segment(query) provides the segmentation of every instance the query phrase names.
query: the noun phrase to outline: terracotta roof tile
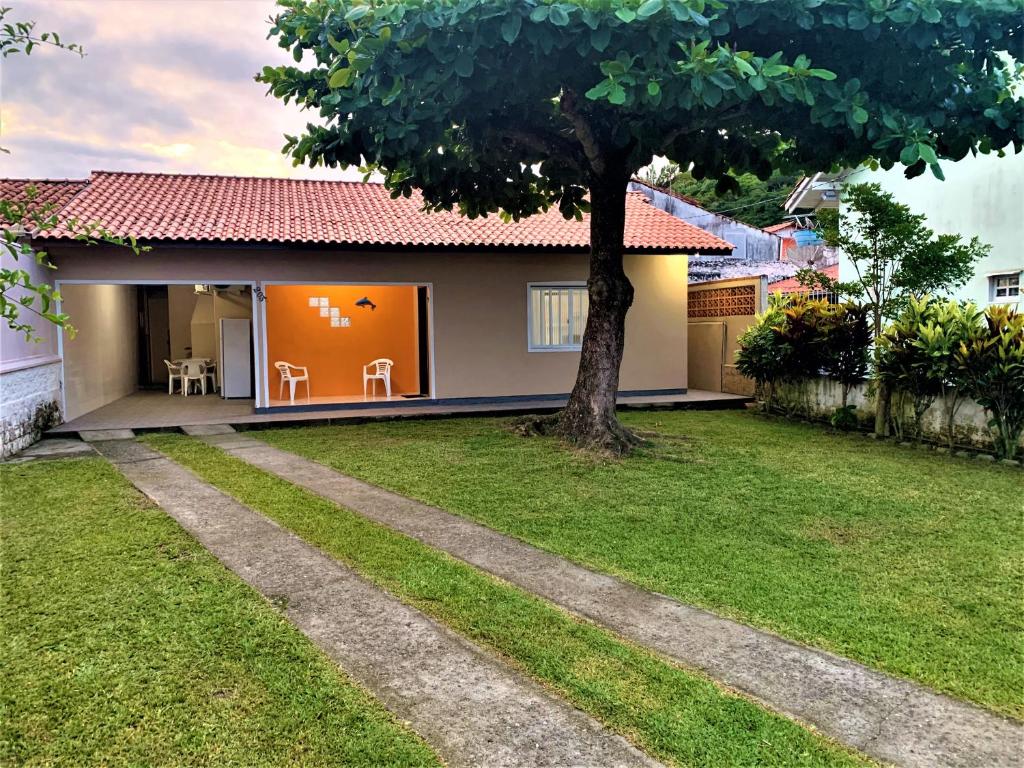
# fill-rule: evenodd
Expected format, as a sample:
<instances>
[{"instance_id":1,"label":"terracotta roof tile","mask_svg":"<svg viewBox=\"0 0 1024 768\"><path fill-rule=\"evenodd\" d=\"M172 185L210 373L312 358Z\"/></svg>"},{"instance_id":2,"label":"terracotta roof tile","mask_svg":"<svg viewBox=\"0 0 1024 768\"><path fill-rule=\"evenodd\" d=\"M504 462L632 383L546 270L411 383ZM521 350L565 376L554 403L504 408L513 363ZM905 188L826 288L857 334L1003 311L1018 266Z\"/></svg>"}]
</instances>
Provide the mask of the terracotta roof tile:
<instances>
[{"instance_id":1,"label":"terracotta roof tile","mask_svg":"<svg viewBox=\"0 0 1024 768\"><path fill-rule=\"evenodd\" d=\"M93 172L86 188L67 205L61 214L87 222L98 221L115 234L132 235L144 241L191 241L304 243L404 247L499 247L584 249L590 244L587 217L581 222L567 221L555 210L506 224L496 215L471 220L454 213L425 213L420 196L392 199L382 184L223 176ZM732 245L649 204L641 193L628 193L625 240L626 250L698 253L731 253ZM59 229L43 234L46 238L70 238L69 232Z\"/></svg>"},{"instance_id":2,"label":"terracotta roof tile","mask_svg":"<svg viewBox=\"0 0 1024 768\"><path fill-rule=\"evenodd\" d=\"M29 209L42 216L57 212L68 204L72 198L86 187L88 182L84 180L56 179L0 179L0 199L18 203L29 203ZM29 191L34 189L34 195L30 201ZM31 218L26 218L24 224L31 224Z\"/></svg>"},{"instance_id":3,"label":"terracotta roof tile","mask_svg":"<svg viewBox=\"0 0 1024 768\"><path fill-rule=\"evenodd\" d=\"M806 293L810 292L807 287L803 285L794 277L790 277L769 284L769 290L772 294L778 292L783 294L798 293ZM839 268L838 264L833 264L818 270L828 277L834 280L838 280L839 276Z\"/></svg>"}]
</instances>

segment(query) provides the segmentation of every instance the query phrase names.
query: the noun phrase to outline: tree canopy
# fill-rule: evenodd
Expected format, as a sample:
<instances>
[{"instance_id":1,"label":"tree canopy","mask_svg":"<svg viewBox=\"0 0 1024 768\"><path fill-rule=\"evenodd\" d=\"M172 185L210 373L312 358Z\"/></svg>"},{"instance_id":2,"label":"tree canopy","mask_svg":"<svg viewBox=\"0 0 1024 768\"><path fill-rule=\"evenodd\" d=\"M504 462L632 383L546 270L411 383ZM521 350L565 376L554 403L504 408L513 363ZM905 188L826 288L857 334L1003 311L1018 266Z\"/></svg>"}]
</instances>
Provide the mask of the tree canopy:
<instances>
[{"instance_id":1,"label":"tree canopy","mask_svg":"<svg viewBox=\"0 0 1024 768\"><path fill-rule=\"evenodd\" d=\"M663 157L727 192L745 172L766 180L775 172L815 171L870 162L889 168L901 162L912 177L930 169L941 178L940 160L1024 145L1024 101L1013 94L1022 70L1001 52L1019 47L1024 26L1021 0L501 0L279 0L284 9L273 19L271 33L297 64L264 68L258 77L273 95L319 116L284 146L297 162L379 169L394 196L421 191L427 210L457 209L471 217L496 211L516 219L556 205L566 218L590 210L589 308L576 383L556 431L578 445L620 453L636 442L615 416L615 397L633 288L622 265L626 181L655 157Z\"/></svg>"},{"instance_id":2,"label":"tree canopy","mask_svg":"<svg viewBox=\"0 0 1024 768\"><path fill-rule=\"evenodd\" d=\"M865 302L875 315L874 332L876 338L881 332L882 319L892 320L906 308L909 298L947 293L965 284L973 276L975 263L991 250L976 237L966 241L958 234L950 233L935 234L926 224L926 216L897 201L876 183L854 184L843 191L844 209L826 209L818 212L819 231L828 244L842 250L854 267L857 279L844 283L834 282L820 275L815 276L828 289Z\"/></svg>"},{"instance_id":3,"label":"tree canopy","mask_svg":"<svg viewBox=\"0 0 1024 768\"><path fill-rule=\"evenodd\" d=\"M371 166L381 169L390 188L403 195L418 187L431 208L459 207L470 216L500 209L517 218L555 204L567 215L577 213L593 174L614 164L634 170L663 155L700 178L713 178L729 189L735 175L751 172L766 180L773 171L855 166L871 157L887 168L901 162L915 176L944 158L960 159L973 150L1021 149L1024 133L1022 103L1009 88L1020 71L998 52L1020 47L1023 17L1021 0L641 0L457 0L283 0L271 33L294 54L298 66L266 67L259 76L274 95L318 112L321 119L286 145L298 162Z\"/></svg>"}]
</instances>

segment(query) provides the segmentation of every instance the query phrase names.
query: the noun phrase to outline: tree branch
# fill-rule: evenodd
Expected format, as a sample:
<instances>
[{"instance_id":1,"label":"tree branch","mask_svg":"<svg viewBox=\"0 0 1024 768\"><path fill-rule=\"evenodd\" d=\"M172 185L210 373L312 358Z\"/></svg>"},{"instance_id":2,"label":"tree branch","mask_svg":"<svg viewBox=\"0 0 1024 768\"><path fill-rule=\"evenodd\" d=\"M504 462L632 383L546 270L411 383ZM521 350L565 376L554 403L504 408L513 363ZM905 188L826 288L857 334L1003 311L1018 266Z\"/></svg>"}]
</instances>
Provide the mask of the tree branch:
<instances>
[{"instance_id":1,"label":"tree branch","mask_svg":"<svg viewBox=\"0 0 1024 768\"><path fill-rule=\"evenodd\" d=\"M563 89L560 100L560 109L562 114L572 126L576 136L591 167L596 174L603 175L606 170L606 161L600 144L585 117L578 111L576 94L571 89Z\"/></svg>"}]
</instances>

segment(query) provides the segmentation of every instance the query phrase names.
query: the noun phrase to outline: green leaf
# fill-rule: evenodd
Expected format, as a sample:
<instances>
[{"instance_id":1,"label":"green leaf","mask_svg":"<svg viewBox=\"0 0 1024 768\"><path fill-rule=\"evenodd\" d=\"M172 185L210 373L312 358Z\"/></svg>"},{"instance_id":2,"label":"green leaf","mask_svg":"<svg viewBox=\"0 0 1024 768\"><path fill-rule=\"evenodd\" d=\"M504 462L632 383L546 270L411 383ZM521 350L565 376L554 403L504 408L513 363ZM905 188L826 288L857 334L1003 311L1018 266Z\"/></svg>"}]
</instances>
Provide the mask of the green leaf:
<instances>
[{"instance_id":1,"label":"green leaf","mask_svg":"<svg viewBox=\"0 0 1024 768\"><path fill-rule=\"evenodd\" d=\"M735 66L738 71L748 77L751 77L758 74L751 64L744 59L737 56L733 60Z\"/></svg>"},{"instance_id":2,"label":"green leaf","mask_svg":"<svg viewBox=\"0 0 1024 768\"><path fill-rule=\"evenodd\" d=\"M610 92L608 96L608 101L613 104L620 105L625 103L626 99L626 93L624 88L618 83L614 83L611 88Z\"/></svg>"},{"instance_id":3,"label":"green leaf","mask_svg":"<svg viewBox=\"0 0 1024 768\"><path fill-rule=\"evenodd\" d=\"M522 24L522 16L513 13L505 17L501 25L501 34L502 38L506 43L511 44L515 41L519 34Z\"/></svg>"},{"instance_id":4,"label":"green leaf","mask_svg":"<svg viewBox=\"0 0 1024 768\"><path fill-rule=\"evenodd\" d=\"M334 72L329 79L328 84L329 88L334 89L348 87L352 74L352 68L342 68Z\"/></svg>"},{"instance_id":5,"label":"green leaf","mask_svg":"<svg viewBox=\"0 0 1024 768\"><path fill-rule=\"evenodd\" d=\"M870 117L868 112L862 107L858 106L854 106L851 112L851 116L854 122L861 125L866 124Z\"/></svg>"},{"instance_id":6,"label":"green leaf","mask_svg":"<svg viewBox=\"0 0 1024 768\"><path fill-rule=\"evenodd\" d=\"M621 8L616 11L615 15L622 21L626 23L629 23L635 20L637 16L636 12L628 8Z\"/></svg>"},{"instance_id":7,"label":"green leaf","mask_svg":"<svg viewBox=\"0 0 1024 768\"><path fill-rule=\"evenodd\" d=\"M900 160L903 165L910 166L916 163L919 159L918 143L916 143L905 146L900 155Z\"/></svg>"},{"instance_id":8,"label":"green leaf","mask_svg":"<svg viewBox=\"0 0 1024 768\"><path fill-rule=\"evenodd\" d=\"M636 13L639 18L644 19L648 18L661 11L664 7L664 0L645 0L639 7Z\"/></svg>"},{"instance_id":9,"label":"green leaf","mask_svg":"<svg viewBox=\"0 0 1024 768\"><path fill-rule=\"evenodd\" d=\"M764 91L767 87L767 83L765 79L762 75L758 74L749 79L748 82L753 89L758 92Z\"/></svg>"},{"instance_id":10,"label":"green leaf","mask_svg":"<svg viewBox=\"0 0 1024 768\"><path fill-rule=\"evenodd\" d=\"M934 177L941 181L945 181L945 177L943 171L938 163L928 165Z\"/></svg>"},{"instance_id":11,"label":"green leaf","mask_svg":"<svg viewBox=\"0 0 1024 768\"><path fill-rule=\"evenodd\" d=\"M920 142L917 144L918 156L930 165L938 165L938 158L933 148L929 145L925 143Z\"/></svg>"},{"instance_id":12,"label":"green leaf","mask_svg":"<svg viewBox=\"0 0 1024 768\"><path fill-rule=\"evenodd\" d=\"M555 26L565 26L569 24L570 18L563 6L559 5L553 5L550 10L549 19Z\"/></svg>"},{"instance_id":13,"label":"green leaf","mask_svg":"<svg viewBox=\"0 0 1024 768\"><path fill-rule=\"evenodd\" d=\"M550 13L551 6L542 5L535 8L531 13L530 17L531 21L538 23L546 21Z\"/></svg>"},{"instance_id":14,"label":"green leaf","mask_svg":"<svg viewBox=\"0 0 1024 768\"><path fill-rule=\"evenodd\" d=\"M614 81L606 79L587 91L585 95L588 99L595 100L603 99L610 91Z\"/></svg>"},{"instance_id":15,"label":"green leaf","mask_svg":"<svg viewBox=\"0 0 1024 768\"><path fill-rule=\"evenodd\" d=\"M345 21L354 22L359 20L366 16L370 9L369 6L361 5L352 7L344 16Z\"/></svg>"},{"instance_id":16,"label":"green leaf","mask_svg":"<svg viewBox=\"0 0 1024 768\"><path fill-rule=\"evenodd\" d=\"M328 33L328 43L335 51L341 54L345 54L348 50L350 46L349 39L344 39L340 42Z\"/></svg>"},{"instance_id":17,"label":"green leaf","mask_svg":"<svg viewBox=\"0 0 1024 768\"><path fill-rule=\"evenodd\" d=\"M824 80L831 81L836 79L837 75L833 72L829 70L817 68L812 68L808 70L808 75Z\"/></svg>"},{"instance_id":18,"label":"green leaf","mask_svg":"<svg viewBox=\"0 0 1024 768\"><path fill-rule=\"evenodd\" d=\"M659 83L655 81L650 81L647 86L648 94L652 96L656 96L660 93L661 89Z\"/></svg>"},{"instance_id":19,"label":"green leaf","mask_svg":"<svg viewBox=\"0 0 1024 768\"><path fill-rule=\"evenodd\" d=\"M599 52L603 52L609 44L611 39L611 29L607 26L601 26L596 30L592 31L590 35L591 46Z\"/></svg>"},{"instance_id":20,"label":"green leaf","mask_svg":"<svg viewBox=\"0 0 1024 768\"><path fill-rule=\"evenodd\" d=\"M866 29L871 23L870 17L865 11L857 9L852 9L848 12L847 21L848 28L852 30L859 31Z\"/></svg>"},{"instance_id":21,"label":"green leaf","mask_svg":"<svg viewBox=\"0 0 1024 768\"><path fill-rule=\"evenodd\" d=\"M938 8L931 6L923 10L922 19L927 22L933 24L941 23L942 15Z\"/></svg>"},{"instance_id":22,"label":"green leaf","mask_svg":"<svg viewBox=\"0 0 1024 768\"><path fill-rule=\"evenodd\" d=\"M468 78L473 74L474 68L474 63L472 55L467 51L463 51L456 59L454 63L454 70L459 77Z\"/></svg>"}]
</instances>

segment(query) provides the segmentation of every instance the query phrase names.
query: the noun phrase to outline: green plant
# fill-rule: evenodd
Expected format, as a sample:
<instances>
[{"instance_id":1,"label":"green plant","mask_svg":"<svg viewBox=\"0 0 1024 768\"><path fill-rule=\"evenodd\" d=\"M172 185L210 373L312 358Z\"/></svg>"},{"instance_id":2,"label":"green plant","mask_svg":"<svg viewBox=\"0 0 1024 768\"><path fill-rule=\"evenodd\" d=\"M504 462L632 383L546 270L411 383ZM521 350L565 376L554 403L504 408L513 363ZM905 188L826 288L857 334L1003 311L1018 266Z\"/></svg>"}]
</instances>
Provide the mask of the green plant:
<instances>
[{"instance_id":1,"label":"green plant","mask_svg":"<svg viewBox=\"0 0 1024 768\"><path fill-rule=\"evenodd\" d=\"M772 410L778 383L785 383L797 391L786 407L791 415L801 408L810 413L805 391L809 381L827 374L842 385L842 415L833 415L833 424L841 428L855 427L856 421L852 409L847 409L849 394L853 386L862 381L867 371L870 336L867 325L865 308L854 304L835 305L797 295L786 297L772 295L767 313L756 316L755 321L739 338L740 347L736 357L737 371L755 381L764 410Z\"/></svg>"},{"instance_id":2,"label":"green plant","mask_svg":"<svg viewBox=\"0 0 1024 768\"><path fill-rule=\"evenodd\" d=\"M905 402L909 399L916 439L920 442L923 437L923 416L942 390L941 377L932 365L932 358L924 352L921 342L921 336L929 326L934 327L936 302L929 297L909 299L906 307L882 335L879 341L878 368L879 379L896 395L897 406L891 414L896 433L901 438L904 434L904 418Z\"/></svg>"},{"instance_id":3,"label":"green plant","mask_svg":"<svg viewBox=\"0 0 1024 768\"><path fill-rule=\"evenodd\" d=\"M736 354L736 365L738 372L755 383L755 390L763 411L771 412L777 383L783 376L787 362L787 353L781 347L778 336L774 328L784 321L783 308L787 300L777 294L769 298L769 306L765 313L756 314L754 321L739 337L739 349Z\"/></svg>"},{"instance_id":4,"label":"green plant","mask_svg":"<svg viewBox=\"0 0 1024 768\"><path fill-rule=\"evenodd\" d=\"M976 237L964 243L959 235L935 233L925 225L926 216L915 213L876 184L856 184L843 189L843 208L821 210L817 216L819 230L826 243L844 251L856 273L856 279L849 282L838 282L822 275L817 279L825 288L864 303L870 309L872 337L877 342L882 335L885 321L896 318L912 297L949 291L965 283L973 273L974 263L988 252L989 248ZM886 381L880 377L877 382L875 432L883 435L889 427L890 394ZM915 150L917 163L932 157L929 151ZM876 344L876 370L880 362L881 344ZM901 424L898 407L894 424Z\"/></svg>"},{"instance_id":5,"label":"green plant","mask_svg":"<svg viewBox=\"0 0 1024 768\"><path fill-rule=\"evenodd\" d=\"M933 305L933 319L920 327L917 338L914 343L918 350L920 365L938 385L946 407L946 434L948 447L953 447L955 440L955 419L964 400L965 385L955 359L955 354L961 342L966 341L981 322L982 315L972 303L961 304L953 300Z\"/></svg>"},{"instance_id":6,"label":"green plant","mask_svg":"<svg viewBox=\"0 0 1024 768\"><path fill-rule=\"evenodd\" d=\"M993 436L996 452L1001 458L1012 459L1017 455L1021 435L1024 430L1024 315L1004 305L992 305L985 310L983 323L967 328L967 338L961 342L954 356L958 377L966 391L985 409L990 418L988 423Z\"/></svg>"},{"instance_id":7,"label":"green plant","mask_svg":"<svg viewBox=\"0 0 1024 768\"><path fill-rule=\"evenodd\" d=\"M864 381L868 373L871 336L867 321L868 309L864 306L849 302L844 304L826 305L824 310L826 314L824 346L824 369L826 374L840 383L842 390L842 404L833 417L833 425L842 428L856 427L856 419L848 402L852 387ZM837 422L837 415L840 411L847 415L839 417Z\"/></svg>"},{"instance_id":8,"label":"green plant","mask_svg":"<svg viewBox=\"0 0 1024 768\"><path fill-rule=\"evenodd\" d=\"M1018 127L1024 102L1015 90L1021 72L998 50L1024 33L1018 0L929 0L925 3L830 0L787 2L700 0L467 0L455 2L336 0L284 0L270 32L293 56L296 64L264 68L258 76L273 96L319 115L301 135L288 137L284 149L297 162L380 170L392 194L409 196L418 188L428 210L457 210L471 217L495 213L518 219L555 206L567 218L590 213L589 312L575 385L553 431L578 446L623 454L639 441L616 418L615 402L633 288L623 268L626 182L656 157L664 157L726 193L747 172L767 181L774 170L789 173L875 161L888 168L901 162L909 176L939 170L939 159L1024 147Z\"/></svg>"},{"instance_id":9,"label":"green plant","mask_svg":"<svg viewBox=\"0 0 1024 768\"><path fill-rule=\"evenodd\" d=\"M829 420L831 425L835 428L845 431L849 431L855 429L859 423L856 415L855 406L851 405L843 405L836 408L830 416Z\"/></svg>"}]
</instances>

